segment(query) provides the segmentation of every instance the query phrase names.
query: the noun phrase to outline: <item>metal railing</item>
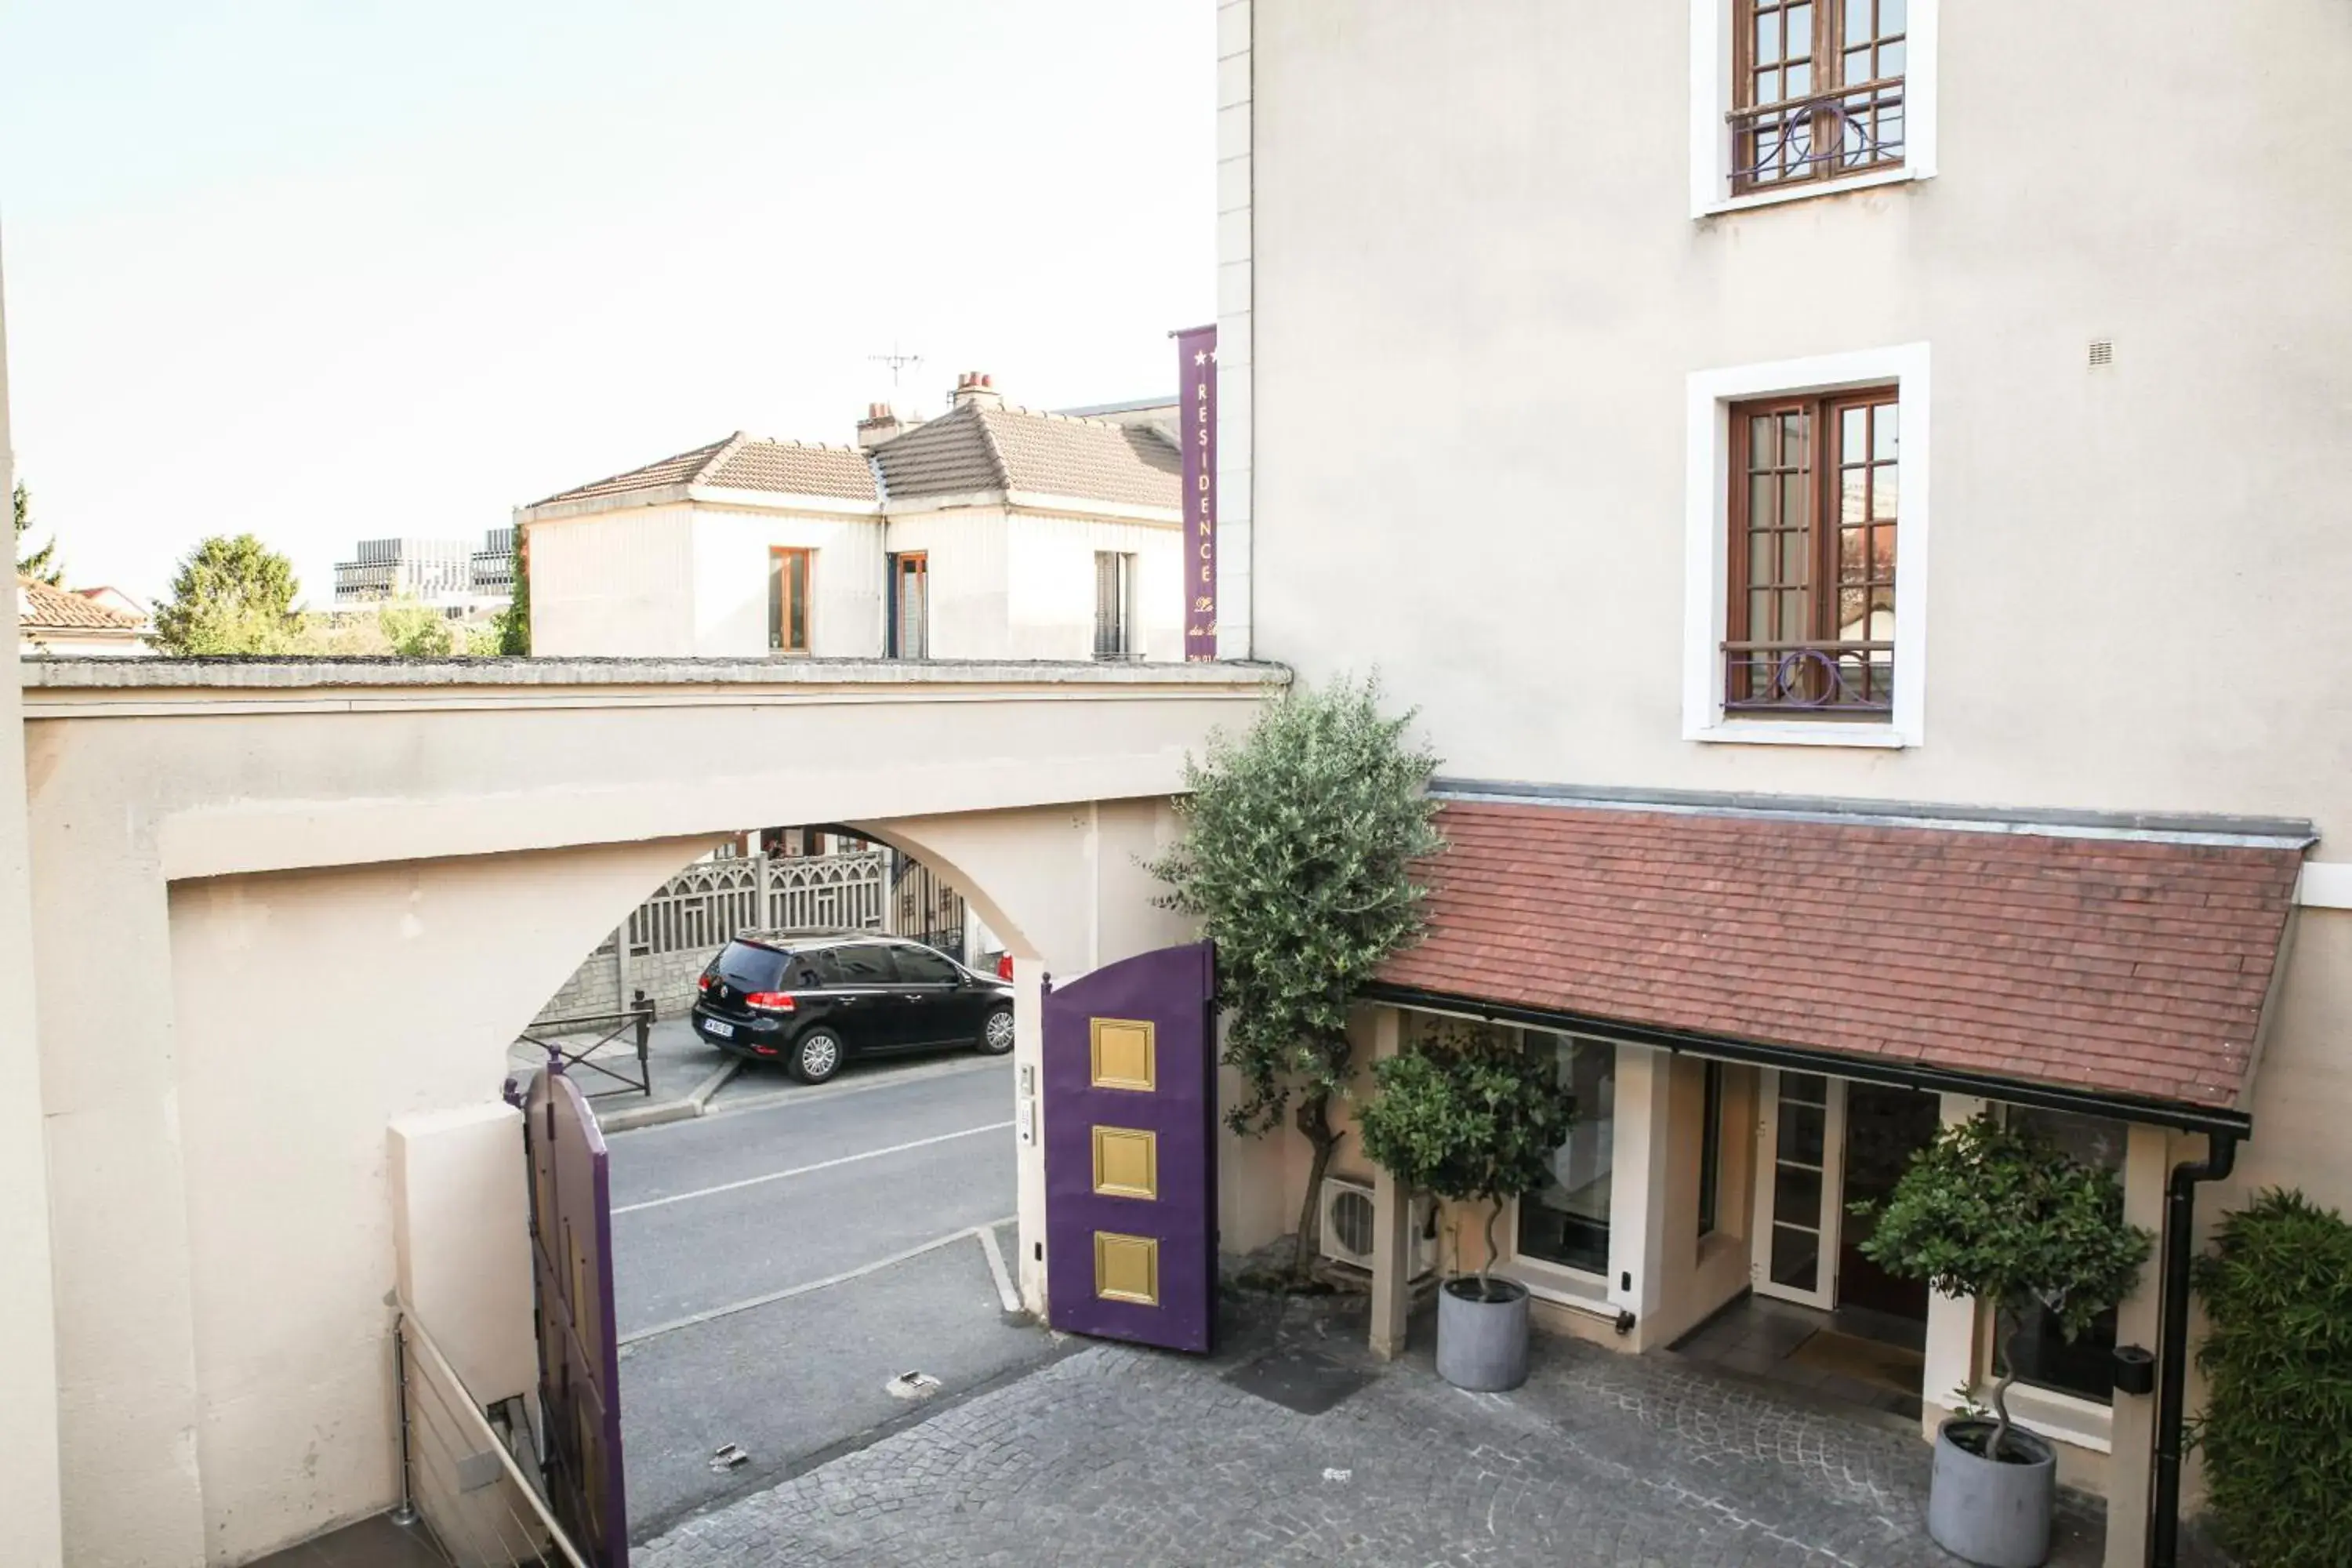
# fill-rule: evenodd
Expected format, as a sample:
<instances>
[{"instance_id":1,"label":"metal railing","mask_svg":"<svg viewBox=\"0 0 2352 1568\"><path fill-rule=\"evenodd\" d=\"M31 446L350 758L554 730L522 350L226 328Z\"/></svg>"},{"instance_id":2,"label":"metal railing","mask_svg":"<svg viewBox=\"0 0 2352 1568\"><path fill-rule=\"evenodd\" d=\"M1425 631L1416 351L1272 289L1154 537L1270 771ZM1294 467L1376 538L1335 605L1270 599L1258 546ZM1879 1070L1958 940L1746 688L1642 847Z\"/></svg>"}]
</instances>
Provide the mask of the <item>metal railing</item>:
<instances>
[{"instance_id":1,"label":"metal railing","mask_svg":"<svg viewBox=\"0 0 2352 1568\"><path fill-rule=\"evenodd\" d=\"M719 947L747 928L801 929L818 927L877 930L882 926L890 852L878 849L847 854L801 857L735 856L700 862L674 878L630 915L625 931L633 958Z\"/></svg>"},{"instance_id":2,"label":"metal railing","mask_svg":"<svg viewBox=\"0 0 2352 1568\"><path fill-rule=\"evenodd\" d=\"M1725 658L1725 710L1732 713L1763 711L1877 715L1892 713L1894 643L1867 641L1807 641L1787 642L1727 641L1722 645Z\"/></svg>"},{"instance_id":3,"label":"metal railing","mask_svg":"<svg viewBox=\"0 0 2352 1568\"><path fill-rule=\"evenodd\" d=\"M557 1522L539 1488L537 1443L522 1399L505 1401L496 1422L476 1400L433 1337L404 1301L396 1305L394 1344L400 1420L401 1501L394 1521L417 1530L428 1545L455 1568L590 1567Z\"/></svg>"},{"instance_id":4,"label":"metal railing","mask_svg":"<svg viewBox=\"0 0 2352 1568\"><path fill-rule=\"evenodd\" d=\"M1838 169L1857 173L1903 160L1904 80L1898 77L1833 88L1811 94L1733 110L1727 117L1734 134L1734 189L1746 190L1813 178ZM1890 135L1880 129L1890 124L1896 128Z\"/></svg>"},{"instance_id":5,"label":"metal railing","mask_svg":"<svg viewBox=\"0 0 2352 1568\"><path fill-rule=\"evenodd\" d=\"M656 1009L641 988L634 992L632 1006L618 1012L538 1019L517 1037L517 1043L535 1045L549 1052L551 1061L592 1071L649 1097L652 1092L648 1058L649 1035ZM593 1059L593 1054L626 1036L633 1036L635 1077L632 1077L604 1061ZM603 1031L584 1047L575 1044L580 1037ZM583 1090L592 1096L619 1092L615 1089ZM556 1037L568 1037L575 1043L568 1046Z\"/></svg>"}]
</instances>

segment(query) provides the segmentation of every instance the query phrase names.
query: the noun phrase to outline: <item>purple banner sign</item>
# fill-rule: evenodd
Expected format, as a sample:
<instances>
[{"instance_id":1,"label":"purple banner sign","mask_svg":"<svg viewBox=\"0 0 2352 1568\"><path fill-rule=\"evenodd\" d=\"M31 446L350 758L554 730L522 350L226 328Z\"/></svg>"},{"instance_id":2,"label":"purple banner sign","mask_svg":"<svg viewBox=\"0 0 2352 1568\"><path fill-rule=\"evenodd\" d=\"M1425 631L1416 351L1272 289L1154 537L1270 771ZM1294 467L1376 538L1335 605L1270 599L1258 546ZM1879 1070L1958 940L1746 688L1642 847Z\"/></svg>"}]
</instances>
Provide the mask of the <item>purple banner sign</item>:
<instances>
[{"instance_id":1,"label":"purple banner sign","mask_svg":"<svg viewBox=\"0 0 2352 1568\"><path fill-rule=\"evenodd\" d=\"M1217 328L1209 326L1175 332L1180 356L1180 428L1182 445L1182 480L1185 511L1185 656L1188 660L1212 660L1217 657L1216 485Z\"/></svg>"}]
</instances>

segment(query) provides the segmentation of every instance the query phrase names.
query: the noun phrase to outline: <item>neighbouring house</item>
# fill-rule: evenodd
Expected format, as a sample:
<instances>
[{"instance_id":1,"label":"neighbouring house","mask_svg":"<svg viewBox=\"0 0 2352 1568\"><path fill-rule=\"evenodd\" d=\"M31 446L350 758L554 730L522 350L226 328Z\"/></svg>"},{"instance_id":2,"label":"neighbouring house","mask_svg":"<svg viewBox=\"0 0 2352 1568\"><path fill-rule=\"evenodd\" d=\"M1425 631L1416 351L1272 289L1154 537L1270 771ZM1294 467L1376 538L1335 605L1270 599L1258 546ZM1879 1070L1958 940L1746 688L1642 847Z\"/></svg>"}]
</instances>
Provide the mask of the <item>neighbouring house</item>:
<instances>
[{"instance_id":1,"label":"neighbouring house","mask_svg":"<svg viewBox=\"0 0 2352 1568\"><path fill-rule=\"evenodd\" d=\"M855 447L733 437L518 508L515 524L529 535L533 652L542 655L751 656L975 659L1177 659L1183 657L1180 453L1142 403L1087 418L1009 407L986 374L962 376L947 414L908 423L877 404L859 425Z\"/></svg>"},{"instance_id":2,"label":"neighbouring house","mask_svg":"<svg viewBox=\"0 0 2352 1568\"><path fill-rule=\"evenodd\" d=\"M1627 1349L1687 1344L1933 1421L1990 1371L1983 1313L1887 1279L1862 1256L1853 1201L1879 1194L1937 1125L1991 1106L2120 1171L2132 1219L2161 1227L2168 1180L2217 1169L2131 1299L2079 1345L2032 1324L2017 1405L2109 1505L2108 1562L2138 1563L2146 1515L2171 1501L2151 1446L2186 1405L2117 1386L2116 1345L2177 1356L2189 1321L2159 1321L2163 1283L2212 1217L2269 1183L2352 1204L2352 547L2334 479L2352 442L2352 295L2312 284L2314 261L2352 244L2352 193L2319 152L2352 138L2352 34L2312 10L2256 27L2181 28L2187 9L1734 0L1577 8L1230 0L1219 6L1222 655L1286 661L1311 679L1376 668L1447 761L1428 941L1396 960L1361 1026L1367 1052L1407 1046L1433 1012L1496 1020L1573 1081L1580 1114L1546 1187L1517 1203L1503 1245L1552 1327ZM1302 1195L1300 1163L1230 1194L1229 1237L1279 1229ZM2151 113L2150 84L2195 80L2196 114Z\"/></svg>"},{"instance_id":3,"label":"neighbouring house","mask_svg":"<svg viewBox=\"0 0 2352 1568\"><path fill-rule=\"evenodd\" d=\"M58 588L19 574L17 581L18 647L23 654L106 656L140 656L152 651L144 638L151 628L143 607L132 608L138 602L110 587L79 591Z\"/></svg>"}]
</instances>

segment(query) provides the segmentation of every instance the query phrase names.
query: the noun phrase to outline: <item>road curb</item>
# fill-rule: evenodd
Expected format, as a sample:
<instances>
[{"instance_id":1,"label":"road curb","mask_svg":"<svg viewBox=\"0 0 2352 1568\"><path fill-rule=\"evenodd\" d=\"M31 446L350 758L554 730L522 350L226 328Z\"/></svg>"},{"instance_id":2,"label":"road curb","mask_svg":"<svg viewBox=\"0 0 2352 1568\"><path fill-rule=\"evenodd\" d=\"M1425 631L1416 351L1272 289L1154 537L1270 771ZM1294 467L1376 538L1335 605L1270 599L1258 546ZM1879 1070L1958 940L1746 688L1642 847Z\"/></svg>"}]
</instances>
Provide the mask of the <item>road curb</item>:
<instances>
[{"instance_id":1,"label":"road curb","mask_svg":"<svg viewBox=\"0 0 2352 1568\"><path fill-rule=\"evenodd\" d=\"M596 1121L602 1132L618 1132L698 1118L706 1114L711 1099L738 1072L741 1062L730 1058L709 1074L701 1083L681 1099L615 1109L608 1115L599 1110Z\"/></svg>"}]
</instances>

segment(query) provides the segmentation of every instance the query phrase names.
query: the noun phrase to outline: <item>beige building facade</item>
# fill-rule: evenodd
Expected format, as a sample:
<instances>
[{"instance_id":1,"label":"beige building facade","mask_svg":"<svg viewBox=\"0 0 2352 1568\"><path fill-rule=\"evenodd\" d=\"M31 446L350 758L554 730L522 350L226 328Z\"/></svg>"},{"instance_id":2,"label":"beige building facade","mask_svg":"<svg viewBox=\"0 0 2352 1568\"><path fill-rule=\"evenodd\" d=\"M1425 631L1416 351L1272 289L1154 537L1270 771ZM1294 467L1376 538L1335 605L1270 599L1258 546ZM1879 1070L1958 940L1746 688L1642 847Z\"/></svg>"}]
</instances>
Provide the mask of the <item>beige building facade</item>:
<instances>
[{"instance_id":1,"label":"beige building facade","mask_svg":"<svg viewBox=\"0 0 2352 1568\"><path fill-rule=\"evenodd\" d=\"M968 374L941 417L905 424L878 404L858 427L858 447L823 447L738 436L517 509L517 526L528 531L534 650L541 655L1175 660L1182 658L1179 453L1149 405L1093 418L1011 408L985 376Z\"/></svg>"},{"instance_id":2,"label":"beige building facade","mask_svg":"<svg viewBox=\"0 0 2352 1568\"><path fill-rule=\"evenodd\" d=\"M1286 660L1308 679L1373 668L1422 721L1454 780L1725 819L1903 816L1937 845L1990 824L2002 832L2298 845L2273 993L2236 1022L2246 1135L2231 1179L2200 1190L2200 1226L2269 1183L2352 1204L2338 1128L2352 1110L2352 625L2341 603L2352 560L2330 481L2351 441L2352 304L2322 284L2352 229L2352 199L2315 158L2352 133L2341 78L2352 41L2318 6L2241 8L2187 30L2146 9L1850 1L1802 11L1729 0L1572 11L1530 0L1467 8L1315 0L1230 0L1218 7L1223 652ZM1630 1042L1613 1041L1613 1213L1604 1268L1545 1271L1557 1321L1622 1346L1664 1344L1745 1290L1772 1288L1772 1126L1859 1092L1822 1068L1789 1099L1784 1068ZM2035 1418L2111 1501L2110 1562L2137 1562L2153 1400L2053 1390ZM2095 1134L2150 1226L2169 1169L2207 1149L2155 1093ZM1974 1310L1938 1300L1924 1324L1927 1419L1987 1364ZM2067 1070L2056 1046L1933 1099L1931 1123ZM1598 1008L1586 973L1512 1024L1546 1042ZM2116 1332L2156 1347L2155 1264ZM1660 997L1700 992L1722 966L1700 946ZM1789 1019L1752 1017L1720 1035L1806 1044ZM1508 984L1455 975L1454 1005L1475 1014ZM2179 1027L2195 1003L2147 993L2146 1008ZM1693 1243L1704 1159L1715 1228ZM1821 963L1792 924L1786 963ZM1834 1268L1811 1298L1838 1307Z\"/></svg>"},{"instance_id":3,"label":"beige building facade","mask_svg":"<svg viewBox=\"0 0 2352 1568\"><path fill-rule=\"evenodd\" d=\"M234 1564L389 1506L399 1494L387 1294L401 1287L485 1404L520 1391L524 1230L449 1223L520 1202L520 1185L461 1201L517 1131L499 1100L510 1041L590 948L655 887L751 822L834 821L921 858L963 892L1013 953L1026 1005L1014 1060L1035 1065L1036 985L1184 937L1139 868L1176 829L1167 800L1213 727L1244 725L1281 674L1224 666L814 664L769 660L606 663L541 660L450 664L57 660L26 666L26 837L31 922L16 996L38 998L35 1026L8 1034L4 1109L27 1136L5 1144L17 1169L0 1217L20 1262L55 1236L53 1265L9 1269L6 1327L6 1560L39 1563L44 1520L61 1520L65 1560L99 1568ZM338 1018L331 1069L323 1069L309 1010L257 1005L292 974L353 977L373 1000ZM159 979L137 1031L75 998L106 994L130 972ZM1043 1170L1032 1145L1020 1164L1022 1234L1042 1237ZM1042 1267L1024 1245L1020 1286L1042 1307Z\"/></svg>"}]
</instances>

